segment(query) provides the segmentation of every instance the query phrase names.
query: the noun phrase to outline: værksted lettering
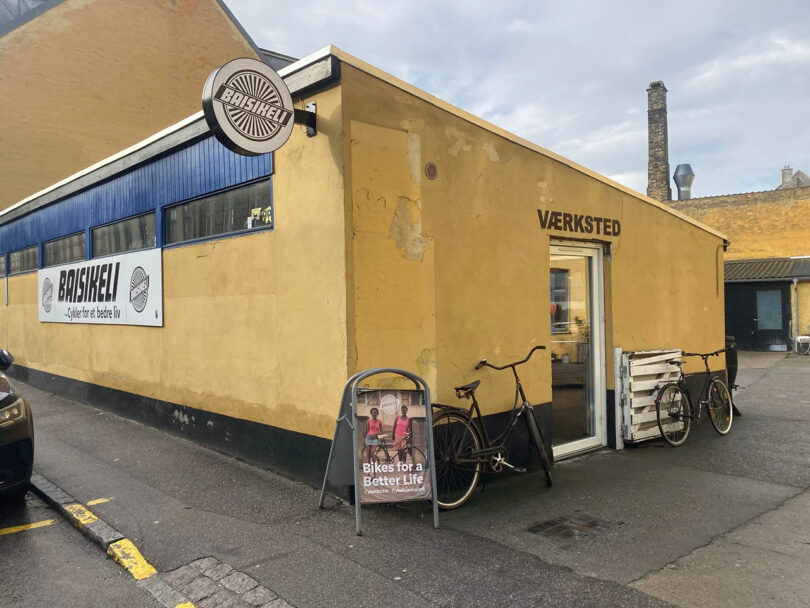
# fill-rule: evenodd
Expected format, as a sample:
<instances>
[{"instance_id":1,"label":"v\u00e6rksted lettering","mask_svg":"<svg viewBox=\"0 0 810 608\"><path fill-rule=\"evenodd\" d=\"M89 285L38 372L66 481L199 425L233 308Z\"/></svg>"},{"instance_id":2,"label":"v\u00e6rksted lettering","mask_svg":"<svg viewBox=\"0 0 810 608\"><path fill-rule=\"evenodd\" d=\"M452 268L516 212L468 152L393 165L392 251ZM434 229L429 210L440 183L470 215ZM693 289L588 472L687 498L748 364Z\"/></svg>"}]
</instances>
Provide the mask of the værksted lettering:
<instances>
[{"instance_id":1,"label":"v\u00e6rksted lettering","mask_svg":"<svg viewBox=\"0 0 810 608\"><path fill-rule=\"evenodd\" d=\"M619 236L621 232L620 220L603 217L538 209L540 224L542 229L550 229L569 232L610 236Z\"/></svg>"}]
</instances>

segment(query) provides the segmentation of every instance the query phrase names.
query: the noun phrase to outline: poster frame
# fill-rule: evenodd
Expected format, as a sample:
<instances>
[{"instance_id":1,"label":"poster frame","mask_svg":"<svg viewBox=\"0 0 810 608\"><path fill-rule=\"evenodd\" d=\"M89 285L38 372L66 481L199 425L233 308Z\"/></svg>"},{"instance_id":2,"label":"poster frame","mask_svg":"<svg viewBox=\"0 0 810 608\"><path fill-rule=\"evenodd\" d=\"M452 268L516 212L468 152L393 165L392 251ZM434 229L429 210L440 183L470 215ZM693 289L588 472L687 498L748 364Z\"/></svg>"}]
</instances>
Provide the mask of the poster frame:
<instances>
[{"instance_id":1,"label":"poster frame","mask_svg":"<svg viewBox=\"0 0 810 608\"><path fill-rule=\"evenodd\" d=\"M353 473L353 482L355 509L355 524L357 536L362 536L362 531L359 465L358 455L359 451L357 428L357 399L361 383L376 375L387 374L399 375L412 381L418 390L422 390L426 421L426 444L430 478L434 528L439 528L439 512L436 488L435 464L432 431L432 412L429 387L423 378L406 370L395 368L374 368L355 373L345 384L326 468L318 506L323 509L328 485L342 485L334 483L338 476L336 468L342 459L348 459L347 448L352 450L351 458ZM347 433L351 434L351 448L347 447L348 437Z\"/></svg>"}]
</instances>

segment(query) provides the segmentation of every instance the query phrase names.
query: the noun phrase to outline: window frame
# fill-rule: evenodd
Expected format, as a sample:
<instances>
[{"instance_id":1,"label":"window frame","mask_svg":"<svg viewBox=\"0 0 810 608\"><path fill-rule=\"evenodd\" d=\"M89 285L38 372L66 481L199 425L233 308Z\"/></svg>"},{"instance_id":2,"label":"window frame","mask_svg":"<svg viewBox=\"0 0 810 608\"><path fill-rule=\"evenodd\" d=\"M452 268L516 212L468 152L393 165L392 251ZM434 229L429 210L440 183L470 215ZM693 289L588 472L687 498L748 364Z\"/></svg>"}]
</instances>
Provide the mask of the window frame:
<instances>
[{"instance_id":1,"label":"window frame","mask_svg":"<svg viewBox=\"0 0 810 608\"><path fill-rule=\"evenodd\" d=\"M240 183L233 186L174 203L163 205L161 209L162 217L162 248L168 249L201 243L208 241L260 233L266 231L273 231L275 227L275 212L273 178L272 174L249 181ZM169 243L168 238L169 225L168 214L171 210L206 199L244 188L256 185L263 182L268 182L270 193L269 205L271 209L271 220L269 224L256 227L243 229Z\"/></svg>"},{"instance_id":2,"label":"window frame","mask_svg":"<svg viewBox=\"0 0 810 608\"><path fill-rule=\"evenodd\" d=\"M8 259L8 271L7 276L14 276L32 272L37 272L40 268L40 244L34 244L14 250L7 253ZM11 273L11 256L12 254L32 249L36 252L36 263L34 267L16 271Z\"/></svg>"},{"instance_id":3,"label":"window frame","mask_svg":"<svg viewBox=\"0 0 810 608\"><path fill-rule=\"evenodd\" d=\"M44 268L80 262L87 260L87 235L85 230L82 230L42 242L42 258L40 267ZM46 258L46 246L50 243L54 243L58 241L70 238L77 236L81 236L85 238L82 244L82 256L78 259L48 264Z\"/></svg>"},{"instance_id":4,"label":"window frame","mask_svg":"<svg viewBox=\"0 0 810 608\"><path fill-rule=\"evenodd\" d=\"M160 243L158 238L159 224L159 219L158 214L161 208L157 208L152 210L121 218L101 224L89 226L90 240L90 259L98 259L140 251L143 251L160 247ZM94 230L103 228L149 215L154 216L155 222L155 241L153 245L134 249L128 249L111 253L106 253L102 255L97 255L94 236Z\"/></svg>"}]
</instances>

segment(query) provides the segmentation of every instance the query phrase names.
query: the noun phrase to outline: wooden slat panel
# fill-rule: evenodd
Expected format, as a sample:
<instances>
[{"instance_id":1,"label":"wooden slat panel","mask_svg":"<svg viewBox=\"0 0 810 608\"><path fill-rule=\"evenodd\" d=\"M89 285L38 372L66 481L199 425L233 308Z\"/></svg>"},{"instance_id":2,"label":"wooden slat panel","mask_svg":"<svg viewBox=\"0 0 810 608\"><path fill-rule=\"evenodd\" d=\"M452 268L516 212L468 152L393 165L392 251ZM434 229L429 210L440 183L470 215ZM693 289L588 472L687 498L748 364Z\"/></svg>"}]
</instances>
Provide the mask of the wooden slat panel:
<instances>
[{"instance_id":1,"label":"wooden slat panel","mask_svg":"<svg viewBox=\"0 0 810 608\"><path fill-rule=\"evenodd\" d=\"M631 391L634 393L641 391L656 390L668 382L667 378L662 379L654 378L652 379L639 381L631 380Z\"/></svg>"},{"instance_id":2,"label":"wooden slat panel","mask_svg":"<svg viewBox=\"0 0 810 608\"><path fill-rule=\"evenodd\" d=\"M639 366L632 369L632 373L633 377L648 375L657 375L667 373L673 373L678 374L680 370L678 366L665 363L655 363L657 364Z\"/></svg>"},{"instance_id":3,"label":"wooden slat panel","mask_svg":"<svg viewBox=\"0 0 810 608\"><path fill-rule=\"evenodd\" d=\"M637 425L642 424L646 422L657 422L657 413L654 409L653 411L635 412L631 415L632 424Z\"/></svg>"},{"instance_id":4,"label":"wooden slat panel","mask_svg":"<svg viewBox=\"0 0 810 608\"><path fill-rule=\"evenodd\" d=\"M657 425L657 413L654 409L653 411L639 412L638 413L634 412L632 415L632 422L634 425L639 424L643 424L647 422L655 422ZM673 424L679 424L678 422Z\"/></svg>"},{"instance_id":5,"label":"wooden slat panel","mask_svg":"<svg viewBox=\"0 0 810 608\"><path fill-rule=\"evenodd\" d=\"M630 364L631 368L631 373L635 373L634 368L649 365L655 363L667 361L673 359L679 359L681 355L681 351L675 350L673 351L665 351L660 354L655 355L651 355L648 357L643 357L635 358L631 356Z\"/></svg>"},{"instance_id":6,"label":"wooden slat panel","mask_svg":"<svg viewBox=\"0 0 810 608\"><path fill-rule=\"evenodd\" d=\"M633 435L633 440L638 441L646 439L650 439L662 436L659 429L656 424L655 426L642 430L634 430Z\"/></svg>"},{"instance_id":7,"label":"wooden slat panel","mask_svg":"<svg viewBox=\"0 0 810 608\"><path fill-rule=\"evenodd\" d=\"M659 389L667 383L677 381L680 374L680 367L668 362L672 360L681 360L683 353L679 350L667 350L665 351L648 351L629 353L627 360L627 372L623 379L625 385L624 389L629 395L629 421L625 420L624 424L629 428L630 437L625 439L637 442L660 437L655 406L655 400ZM671 421L667 426L677 429L681 423Z\"/></svg>"},{"instance_id":8,"label":"wooden slat panel","mask_svg":"<svg viewBox=\"0 0 810 608\"><path fill-rule=\"evenodd\" d=\"M677 381L678 376L673 374L660 377L654 377L648 376L641 379L631 379L630 386L631 393L643 393L638 396L646 396L647 392L651 391L655 393L666 384Z\"/></svg>"},{"instance_id":9,"label":"wooden slat panel","mask_svg":"<svg viewBox=\"0 0 810 608\"><path fill-rule=\"evenodd\" d=\"M650 406L654 406L655 401L656 393L652 393L648 395L632 396L632 410L635 411L638 409L642 409Z\"/></svg>"}]
</instances>

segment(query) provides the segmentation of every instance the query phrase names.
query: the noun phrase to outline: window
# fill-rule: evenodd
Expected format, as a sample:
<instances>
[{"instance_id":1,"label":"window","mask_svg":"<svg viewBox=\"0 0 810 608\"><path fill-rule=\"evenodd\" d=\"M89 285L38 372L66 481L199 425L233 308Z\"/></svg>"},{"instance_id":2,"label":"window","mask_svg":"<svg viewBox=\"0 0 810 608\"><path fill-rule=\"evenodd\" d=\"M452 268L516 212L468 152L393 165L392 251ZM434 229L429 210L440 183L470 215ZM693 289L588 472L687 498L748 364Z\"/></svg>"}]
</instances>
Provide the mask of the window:
<instances>
[{"instance_id":1,"label":"window","mask_svg":"<svg viewBox=\"0 0 810 608\"><path fill-rule=\"evenodd\" d=\"M14 274L37 270L38 268L38 246L35 245L30 247L9 253L9 274Z\"/></svg>"},{"instance_id":2,"label":"window","mask_svg":"<svg viewBox=\"0 0 810 608\"><path fill-rule=\"evenodd\" d=\"M272 207L271 184L270 179L262 181L168 208L165 217L165 243L171 244L241 231L272 227L273 218Z\"/></svg>"},{"instance_id":3,"label":"window","mask_svg":"<svg viewBox=\"0 0 810 608\"><path fill-rule=\"evenodd\" d=\"M150 213L92 229L93 258L130 251L155 247L156 243L155 214Z\"/></svg>"},{"instance_id":4,"label":"window","mask_svg":"<svg viewBox=\"0 0 810 608\"><path fill-rule=\"evenodd\" d=\"M68 236L44 243L43 246L43 267L69 263L85 259L85 233L78 233L73 235Z\"/></svg>"},{"instance_id":5,"label":"window","mask_svg":"<svg viewBox=\"0 0 810 608\"><path fill-rule=\"evenodd\" d=\"M569 294L568 287L569 271L561 269L551 269L550 274L551 328L551 334L568 333Z\"/></svg>"}]
</instances>

